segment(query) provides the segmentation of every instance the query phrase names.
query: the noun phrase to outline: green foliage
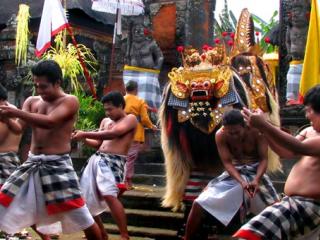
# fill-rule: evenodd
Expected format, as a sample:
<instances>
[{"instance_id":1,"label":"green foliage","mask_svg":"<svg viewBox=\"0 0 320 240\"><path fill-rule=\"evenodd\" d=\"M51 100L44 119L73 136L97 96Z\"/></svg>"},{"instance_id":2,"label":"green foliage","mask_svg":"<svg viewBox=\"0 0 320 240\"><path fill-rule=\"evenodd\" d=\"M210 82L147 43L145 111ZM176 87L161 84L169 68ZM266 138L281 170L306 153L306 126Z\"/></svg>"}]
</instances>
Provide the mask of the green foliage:
<instances>
[{"instance_id":1,"label":"green foliage","mask_svg":"<svg viewBox=\"0 0 320 240\"><path fill-rule=\"evenodd\" d=\"M275 47L272 45L265 42L266 37L268 36L270 32L279 22L276 18L278 15L278 11L274 11L273 15L272 16L268 22L266 22L256 15L254 14L252 14L253 20L255 23L259 25L260 34L261 32L260 46L266 53L270 53L275 51Z\"/></svg>"},{"instance_id":2,"label":"green foliage","mask_svg":"<svg viewBox=\"0 0 320 240\"><path fill-rule=\"evenodd\" d=\"M224 32L235 32L236 27L237 23L237 20L234 15L233 12L228 10L228 4L227 0L224 0L224 7L222 10L221 14L219 14L220 25L216 18L214 24L215 33L215 37L221 37L223 31Z\"/></svg>"},{"instance_id":3,"label":"green foliage","mask_svg":"<svg viewBox=\"0 0 320 240\"><path fill-rule=\"evenodd\" d=\"M280 22L276 19L278 15L278 11L274 11L273 15L272 16L268 22L265 21L256 15L251 13L253 20L255 24L255 31L261 33L261 36L259 44L263 51L267 53L273 52L275 49L275 47L265 42L265 38L269 35L270 31ZM229 12L228 8L228 4L227 0L224 0L224 7L221 13L218 17L219 17L220 23L220 25L216 18L214 24L215 34L215 38L217 37L221 37L223 32L235 32L236 30L237 23L237 19L234 14L231 10Z\"/></svg>"},{"instance_id":4,"label":"green foliage","mask_svg":"<svg viewBox=\"0 0 320 240\"><path fill-rule=\"evenodd\" d=\"M76 96L78 97L80 106L78 117L75 128L78 130L91 131L97 130L99 127L100 123L105 116L105 112L103 106L103 104L99 101L95 100L92 96L87 96L83 93L77 93ZM82 153L83 155L88 156L89 156L95 152L95 149L85 146L83 146Z\"/></svg>"},{"instance_id":5,"label":"green foliage","mask_svg":"<svg viewBox=\"0 0 320 240\"><path fill-rule=\"evenodd\" d=\"M105 112L103 106L103 104L99 101L95 100L92 96L87 96L83 93L79 93L75 95L78 97L80 105L79 113L77 122L76 123L76 129L83 130L94 130L98 129L101 121L105 116Z\"/></svg>"}]
</instances>

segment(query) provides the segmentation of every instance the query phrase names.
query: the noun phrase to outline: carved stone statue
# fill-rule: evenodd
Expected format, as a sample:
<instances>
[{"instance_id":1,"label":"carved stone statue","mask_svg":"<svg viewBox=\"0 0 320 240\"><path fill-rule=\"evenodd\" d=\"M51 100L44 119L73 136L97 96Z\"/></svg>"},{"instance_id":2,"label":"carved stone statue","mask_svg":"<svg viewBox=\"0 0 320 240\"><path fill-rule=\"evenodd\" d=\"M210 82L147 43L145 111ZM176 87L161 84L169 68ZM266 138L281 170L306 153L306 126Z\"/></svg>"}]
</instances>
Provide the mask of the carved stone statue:
<instances>
[{"instance_id":1,"label":"carved stone statue","mask_svg":"<svg viewBox=\"0 0 320 240\"><path fill-rule=\"evenodd\" d=\"M145 100L149 107L155 110L160 107L161 101L161 93L160 89L159 80L158 80L161 67L163 63L164 58L160 48L156 42L152 37L148 29L141 23L133 23L133 27L131 29L131 33L128 37L128 46L126 52L126 61L127 65L125 65L123 73L123 79L125 84L130 80L138 82L138 96Z\"/></svg>"},{"instance_id":2,"label":"carved stone statue","mask_svg":"<svg viewBox=\"0 0 320 240\"><path fill-rule=\"evenodd\" d=\"M149 30L142 25L144 24L138 24L133 26L131 36L133 41L128 43L127 56L128 65L132 66L151 69L156 69L160 70L163 62L163 55L160 48L157 44L156 41L149 36Z\"/></svg>"},{"instance_id":3,"label":"carved stone statue","mask_svg":"<svg viewBox=\"0 0 320 240\"><path fill-rule=\"evenodd\" d=\"M309 19L310 13L310 0L292 0L289 4L290 11L289 12L289 23L286 34L286 45L288 53L289 61L291 61L289 70L287 74L287 91L286 96L288 104L296 104L299 96L299 87L302 70L304 56L306 43L308 32Z\"/></svg>"},{"instance_id":4,"label":"carved stone statue","mask_svg":"<svg viewBox=\"0 0 320 240\"><path fill-rule=\"evenodd\" d=\"M289 13L289 25L287 29L286 40L286 44L288 52L292 60L303 60L304 56L306 42L308 30L310 9L310 1L306 0L300 1L302 0L292 0L291 3L291 10Z\"/></svg>"}]
</instances>

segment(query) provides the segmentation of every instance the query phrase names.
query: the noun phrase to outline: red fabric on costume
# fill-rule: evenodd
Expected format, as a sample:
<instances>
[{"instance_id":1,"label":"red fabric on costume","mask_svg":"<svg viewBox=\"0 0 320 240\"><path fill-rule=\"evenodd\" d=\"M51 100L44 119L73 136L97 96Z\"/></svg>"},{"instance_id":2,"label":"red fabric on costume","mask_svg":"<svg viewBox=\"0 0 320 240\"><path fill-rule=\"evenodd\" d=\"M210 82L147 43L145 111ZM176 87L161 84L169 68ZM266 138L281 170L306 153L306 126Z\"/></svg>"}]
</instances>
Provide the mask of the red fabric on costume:
<instances>
[{"instance_id":1,"label":"red fabric on costume","mask_svg":"<svg viewBox=\"0 0 320 240\"><path fill-rule=\"evenodd\" d=\"M179 133L179 139L183 152L186 152L184 153L189 154L189 143L184 129L180 129L182 130Z\"/></svg>"},{"instance_id":2,"label":"red fabric on costume","mask_svg":"<svg viewBox=\"0 0 320 240\"><path fill-rule=\"evenodd\" d=\"M0 192L0 204L4 206L5 207L9 207L10 203L12 202L13 198L9 196L2 192Z\"/></svg>"},{"instance_id":3,"label":"red fabric on costume","mask_svg":"<svg viewBox=\"0 0 320 240\"><path fill-rule=\"evenodd\" d=\"M83 198L77 198L79 199L75 199L67 201L60 203L50 204L46 206L47 210L47 213L50 215L59 213L75 209L83 207L85 204L85 200L84 202Z\"/></svg>"},{"instance_id":4,"label":"red fabric on costume","mask_svg":"<svg viewBox=\"0 0 320 240\"><path fill-rule=\"evenodd\" d=\"M233 236L234 237L242 238L248 240L262 240L262 238L257 234L249 230L243 230L241 229L237 231Z\"/></svg>"},{"instance_id":5,"label":"red fabric on costume","mask_svg":"<svg viewBox=\"0 0 320 240\"><path fill-rule=\"evenodd\" d=\"M167 130L167 135L170 136L172 135L172 129L173 131L172 127L173 123L171 122L173 121L172 118L172 114L170 113L168 113L167 122L167 127L166 132Z\"/></svg>"}]
</instances>

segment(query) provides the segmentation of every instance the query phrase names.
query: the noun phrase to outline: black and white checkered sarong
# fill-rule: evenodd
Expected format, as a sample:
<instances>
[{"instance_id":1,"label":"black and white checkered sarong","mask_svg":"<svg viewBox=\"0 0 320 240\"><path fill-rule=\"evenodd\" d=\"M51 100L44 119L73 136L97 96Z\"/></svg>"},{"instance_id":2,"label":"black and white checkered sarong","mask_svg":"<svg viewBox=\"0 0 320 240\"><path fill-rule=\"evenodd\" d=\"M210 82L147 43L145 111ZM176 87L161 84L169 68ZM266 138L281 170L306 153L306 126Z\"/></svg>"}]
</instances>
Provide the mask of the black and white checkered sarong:
<instances>
[{"instance_id":1,"label":"black and white checkered sarong","mask_svg":"<svg viewBox=\"0 0 320 240\"><path fill-rule=\"evenodd\" d=\"M143 99L145 100L145 101L148 105L149 106L153 108L159 108L161 103L161 95L159 82L158 77L159 79L159 73L154 72L150 71L143 71L143 69L140 70L142 71L124 69L123 74L124 83L126 84L130 81L134 81L138 83L138 96Z\"/></svg>"},{"instance_id":2,"label":"black and white checkered sarong","mask_svg":"<svg viewBox=\"0 0 320 240\"><path fill-rule=\"evenodd\" d=\"M80 181L81 189L87 205L91 214L94 216L96 216L105 211L107 207L104 197L109 196L117 197L119 192L118 184L123 181L124 166L126 160L126 156L96 152L88 160L82 172L82 175Z\"/></svg>"},{"instance_id":3,"label":"black and white checkered sarong","mask_svg":"<svg viewBox=\"0 0 320 240\"><path fill-rule=\"evenodd\" d=\"M299 89L301 77L302 72L303 64L290 64L290 67L287 74L287 91L286 96L287 100L297 100L298 98L299 93Z\"/></svg>"},{"instance_id":4,"label":"black and white checkered sarong","mask_svg":"<svg viewBox=\"0 0 320 240\"><path fill-rule=\"evenodd\" d=\"M126 158L120 155L110 154L108 154L100 152L96 152L95 155L100 156L102 161L98 164L104 164L108 166L111 170L115 178L117 184L123 181L124 173L124 169Z\"/></svg>"},{"instance_id":5,"label":"black and white checkered sarong","mask_svg":"<svg viewBox=\"0 0 320 240\"><path fill-rule=\"evenodd\" d=\"M293 239L308 234L320 226L320 201L318 201L298 196L287 197L287 196L282 199L282 201L268 207L262 212L260 214L253 218L239 230L235 233L234 237L249 239L250 236L255 237L251 239L276 240L282 240Z\"/></svg>"},{"instance_id":6,"label":"black and white checkered sarong","mask_svg":"<svg viewBox=\"0 0 320 240\"><path fill-rule=\"evenodd\" d=\"M43 155L45 154L37 155L29 154L27 161L17 168L6 181L1 189L0 196L0 204L7 207L9 206L11 202L17 194L24 183L29 180L31 174L39 172L40 180L41 184L46 206L49 212L53 213L56 211L63 211L63 209L57 209L60 207L55 207L56 205L60 206L67 202L79 201L78 204L82 206L84 203L81 196L80 187L76 173L73 168L72 162L68 154L62 155ZM64 212L69 207L64 206ZM71 203L69 208L75 208L73 207Z\"/></svg>"},{"instance_id":7,"label":"black and white checkered sarong","mask_svg":"<svg viewBox=\"0 0 320 240\"><path fill-rule=\"evenodd\" d=\"M4 153L0 153L0 189L1 187L9 177L16 169L20 164L20 161L16 153L12 152L8 152Z\"/></svg>"},{"instance_id":8,"label":"black and white checkered sarong","mask_svg":"<svg viewBox=\"0 0 320 240\"><path fill-rule=\"evenodd\" d=\"M265 173L261 178L259 184L259 190L254 198L250 198L245 194L241 185L226 171L211 181L195 201L208 212L226 226L228 225L242 205L247 215L250 213L257 214L259 213L266 207L280 200L275 189L269 177ZM248 182L253 181L256 175L259 162L237 166L236 168L243 178Z\"/></svg>"}]
</instances>

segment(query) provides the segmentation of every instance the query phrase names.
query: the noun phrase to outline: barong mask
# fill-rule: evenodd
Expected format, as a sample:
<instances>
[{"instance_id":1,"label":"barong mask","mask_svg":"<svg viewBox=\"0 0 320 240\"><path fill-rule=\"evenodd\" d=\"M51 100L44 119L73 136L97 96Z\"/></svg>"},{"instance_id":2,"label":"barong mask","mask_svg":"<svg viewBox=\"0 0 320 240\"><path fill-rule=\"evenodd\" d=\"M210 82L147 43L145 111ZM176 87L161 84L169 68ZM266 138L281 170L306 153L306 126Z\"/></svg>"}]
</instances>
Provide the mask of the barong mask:
<instances>
[{"instance_id":1,"label":"barong mask","mask_svg":"<svg viewBox=\"0 0 320 240\"><path fill-rule=\"evenodd\" d=\"M230 66L224 64L225 60L224 54L224 50L222 46L218 46L218 47L207 49L200 55L196 49L185 49L183 58L185 67L175 68L168 74L171 86L171 91L175 98L185 103L185 108L180 108L178 114L178 121L182 122L190 120L193 125L204 133L211 133L216 127L220 123L223 111L223 107L221 103L221 99L226 96L229 91L233 91L232 86L232 82L233 72Z\"/></svg>"}]
</instances>

